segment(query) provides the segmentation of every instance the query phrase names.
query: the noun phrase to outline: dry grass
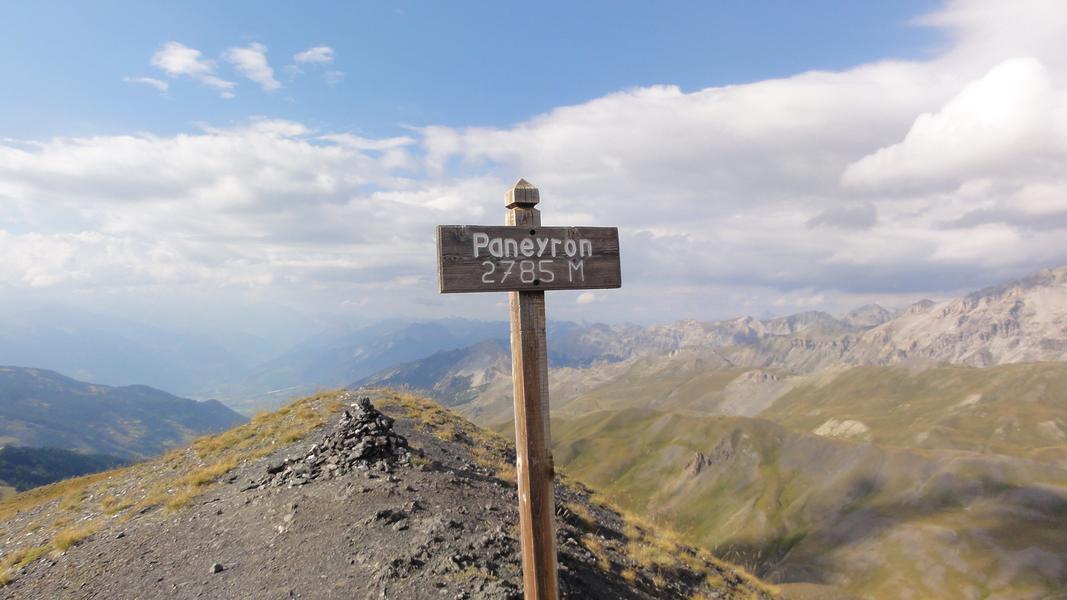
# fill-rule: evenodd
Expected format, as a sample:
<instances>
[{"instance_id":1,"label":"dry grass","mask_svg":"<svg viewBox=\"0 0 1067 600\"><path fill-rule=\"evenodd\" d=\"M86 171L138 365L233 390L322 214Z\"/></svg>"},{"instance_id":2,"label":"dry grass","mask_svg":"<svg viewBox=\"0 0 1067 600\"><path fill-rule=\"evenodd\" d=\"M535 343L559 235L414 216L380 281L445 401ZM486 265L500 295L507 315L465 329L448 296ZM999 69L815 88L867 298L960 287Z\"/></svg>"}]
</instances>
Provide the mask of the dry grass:
<instances>
[{"instance_id":1,"label":"dry grass","mask_svg":"<svg viewBox=\"0 0 1067 600\"><path fill-rule=\"evenodd\" d=\"M34 509L53 501L69 498L80 497L88 487L114 476L118 476L128 471L132 467L127 467L72 479L65 480L17 494L0 503L0 521L7 520L19 513Z\"/></svg>"},{"instance_id":2,"label":"dry grass","mask_svg":"<svg viewBox=\"0 0 1067 600\"><path fill-rule=\"evenodd\" d=\"M28 540L49 540L47 544L18 549L0 561L0 586L12 580L14 571L36 560L49 551L63 552L93 534L104 521L83 521L96 515L119 516L121 522L155 506L177 511L189 505L213 483L243 462L267 455L284 445L303 438L321 425L343 405L341 391L320 393L294 402L278 411L258 415L246 424L222 433L197 439L187 448L173 449L158 459L115 470L63 481L15 495L0 502L0 521L8 520L23 512L39 510L41 516L25 526L21 532ZM121 493L114 491L120 483L125 486Z\"/></svg>"},{"instance_id":3,"label":"dry grass","mask_svg":"<svg viewBox=\"0 0 1067 600\"><path fill-rule=\"evenodd\" d=\"M100 528L100 523L96 522L91 522L85 524L65 529L56 534L52 541L52 548L58 552L64 552L93 534Z\"/></svg>"},{"instance_id":4,"label":"dry grass","mask_svg":"<svg viewBox=\"0 0 1067 600\"><path fill-rule=\"evenodd\" d=\"M616 506L597 494L589 498L591 503L618 516L623 523L623 534L626 540L622 551L636 565L641 565L652 570L652 584L659 589L665 586L672 570L685 569L703 577L709 587L719 589L741 584L751 598L759 598L761 594L774 598L781 596L778 589L763 582L743 569L720 560L704 549L687 545L676 532L652 523L643 518ZM596 523L595 516L580 504L568 504L566 508L584 520L589 519ZM633 569L624 569L622 576L631 583L638 575ZM580 509L585 509L585 514L580 513ZM692 598L704 597L698 594Z\"/></svg>"},{"instance_id":5,"label":"dry grass","mask_svg":"<svg viewBox=\"0 0 1067 600\"><path fill-rule=\"evenodd\" d=\"M191 486L185 487L167 495L163 501L163 504L168 511L173 512L179 511L187 506L201 494L201 490L196 487Z\"/></svg>"},{"instance_id":6,"label":"dry grass","mask_svg":"<svg viewBox=\"0 0 1067 600\"><path fill-rule=\"evenodd\" d=\"M83 488L74 491L62 498L58 504L58 508L63 511L72 511L78 508L85 498L87 494L86 490Z\"/></svg>"},{"instance_id":7,"label":"dry grass","mask_svg":"<svg viewBox=\"0 0 1067 600\"><path fill-rule=\"evenodd\" d=\"M181 510L190 504L210 485L245 461L256 459L271 453L280 445L286 445L304 438L315 429L322 426L328 417L342 408L341 391L321 393L295 402L274 412L258 414L246 424L223 433L198 439L192 444L191 449L197 459L205 464L166 486L157 486L140 504L141 509L161 504L171 511Z\"/></svg>"},{"instance_id":8,"label":"dry grass","mask_svg":"<svg viewBox=\"0 0 1067 600\"><path fill-rule=\"evenodd\" d=\"M464 444L470 451L476 464L489 470L499 479L513 483L517 481L514 465L508 459L511 453L511 444L504 437L475 425L458 415L425 398L406 393L396 393L389 390L374 390L380 393L379 408L394 407L404 411L404 416L419 423L424 430L445 441Z\"/></svg>"},{"instance_id":9,"label":"dry grass","mask_svg":"<svg viewBox=\"0 0 1067 600\"><path fill-rule=\"evenodd\" d=\"M8 585L14 578L13 572L23 568L47 553L52 549L51 544L47 545L25 548L14 551L9 554L0 561L0 587Z\"/></svg>"},{"instance_id":10,"label":"dry grass","mask_svg":"<svg viewBox=\"0 0 1067 600\"><path fill-rule=\"evenodd\" d=\"M210 465L192 472L186 476L179 480L179 484L199 488L213 482L237 466L239 457L235 456L229 456Z\"/></svg>"},{"instance_id":11,"label":"dry grass","mask_svg":"<svg viewBox=\"0 0 1067 600\"><path fill-rule=\"evenodd\" d=\"M685 568L700 575L720 589L728 584L723 574L753 591L754 597L761 593L773 597L779 596L777 590L741 569L718 560L710 552L685 545L675 532L652 524L628 511L622 510L600 495L592 495L590 502L603 509L617 514L624 523L624 531L627 541L622 551L633 563L653 570L652 581L658 587L665 587L671 569ZM404 416L421 424L423 429L443 440L462 443L469 448L477 464L490 469L501 479L515 482L515 467L505 459L512 454L510 442L497 434L473 425L465 419L427 399L390 390L373 390L380 408L393 407L404 412ZM582 544L596 557L598 567L607 573L613 569L604 540L593 533L600 525L587 505L569 502L566 507L590 533L582 536ZM577 489L588 491L586 486L560 473L561 482ZM628 581L636 581L638 574L633 568L624 568L621 575Z\"/></svg>"},{"instance_id":12,"label":"dry grass","mask_svg":"<svg viewBox=\"0 0 1067 600\"><path fill-rule=\"evenodd\" d=\"M573 515L579 522L578 524L581 529L588 532L595 532L598 527L597 520L588 506L581 503L569 502L564 505L567 511Z\"/></svg>"},{"instance_id":13,"label":"dry grass","mask_svg":"<svg viewBox=\"0 0 1067 600\"><path fill-rule=\"evenodd\" d=\"M598 568L603 571L609 573L613 570L608 553L600 539L596 535L588 533L582 536L582 542L585 548L591 552L596 559Z\"/></svg>"},{"instance_id":14,"label":"dry grass","mask_svg":"<svg viewBox=\"0 0 1067 600\"><path fill-rule=\"evenodd\" d=\"M101 510L107 515L114 515L132 506L134 502L126 497L119 495L107 495L101 499L99 505Z\"/></svg>"}]
</instances>

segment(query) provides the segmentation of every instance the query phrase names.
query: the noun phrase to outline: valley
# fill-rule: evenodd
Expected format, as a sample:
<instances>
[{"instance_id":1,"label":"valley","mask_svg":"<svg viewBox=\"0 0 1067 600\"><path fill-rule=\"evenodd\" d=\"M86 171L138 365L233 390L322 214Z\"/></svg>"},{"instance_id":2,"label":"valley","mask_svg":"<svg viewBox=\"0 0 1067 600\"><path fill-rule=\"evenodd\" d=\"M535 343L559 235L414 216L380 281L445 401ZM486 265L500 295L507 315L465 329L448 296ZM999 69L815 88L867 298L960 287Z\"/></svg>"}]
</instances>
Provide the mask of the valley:
<instances>
[{"instance_id":1,"label":"valley","mask_svg":"<svg viewBox=\"0 0 1067 600\"><path fill-rule=\"evenodd\" d=\"M578 326L557 342L549 376L555 464L624 506L784 587L822 585L866 598L943 597L1041 598L1066 584L1067 546L1056 532L1067 528L1067 361L1067 267L942 302L921 302L896 312L869 305L839 318L819 312L765 320L745 318L709 323L682 321L664 326ZM399 386L422 390L462 414L505 435L512 435L510 364L504 343L484 343L390 368L354 384Z\"/></svg>"}]
</instances>

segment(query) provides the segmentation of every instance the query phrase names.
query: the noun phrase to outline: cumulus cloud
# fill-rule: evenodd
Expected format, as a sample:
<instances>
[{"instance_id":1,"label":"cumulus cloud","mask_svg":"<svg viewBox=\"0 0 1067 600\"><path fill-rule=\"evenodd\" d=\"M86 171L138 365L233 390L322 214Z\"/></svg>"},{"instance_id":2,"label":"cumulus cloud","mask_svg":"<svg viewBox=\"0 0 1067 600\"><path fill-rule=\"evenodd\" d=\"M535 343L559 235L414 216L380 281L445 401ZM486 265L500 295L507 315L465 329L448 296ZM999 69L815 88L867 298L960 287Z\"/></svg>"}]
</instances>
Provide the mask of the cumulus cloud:
<instances>
[{"instance_id":1,"label":"cumulus cloud","mask_svg":"<svg viewBox=\"0 0 1067 600\"><path fill-rule=\"evenodd\" d=\"M423 186L397 176L391 163L409 144L404 139L367 145L342 136L339 142L326 140L296 122L259 119L240 127L162 137L147 135L54 139L28 147L0 144L0 190L12 203L13 213L24 215L17 225L38 230L24 235L0 229L0 250L6 258L0 273L0 286L99 288L113 286L204 285L220 287L297 286L307 290L335 286L428 285L426 267L432 265L432 230L438 220L479 220L481 209L463 201L503 188L503 182L478 178Z\"/></svg>"},{"instance_id":2,"label":"cumulus cloud","mask_svg":"<svg viewBox=\"0 0 1067 600\"><path fill-rule=\"evenodd\" d=\"M299 64L325 64L333 62L335 55L334 51L330 46L320 45L308 49L294 55L293 60Z\"/></svg>"},{"instance_id":3,"label":"cumulus cloud","mask_svg":"<svg viewBox=\"0 0 1067 600\"><path fill-rule=\"evenodd\" d=\"M312 130L299 122L262 120L170 136L134 135L0 142L0 195L11 209L0 220L4 256L17 257L0 268L0 286L72 289L126 285L198 285L289 290L376 314L481 314L501 300L489 294L456 303L435 294L433 225L444 223L501 223L504 190L521 175L540 185L546 225L619 225L626 283L623 291L596 294L597 318L711 317L817 308L839 311L874 300L891 304L979 287L1067 261L1067 174L1067 62L1060 48L1067 20L1054 2L951 2L923 22L948 30L952 46L926 61L880 61L836 72L813 71L779 79L691 91L668 85L630 89L540 114L507 128L423 126L404 136L373 138L346 132ZM172 77L213 77L214 66L183 45L152 61ZM581 293L564 296L554 317L590 318ZM1033 28L1032 37L1016 34L1023 24ZM53 259L33 260L44 251Z\"/></svg>"},{"instance_id":4,"label":"cumulus cloud","mask_svg":"<svg viewBox=\"0 0 1067 600\"><path fill-rule=\"evenodd\" d=\"M253 43L244 47L234 47L227 49L222 56L235 67L244 76L260 85L264 91L274 91L283 87L274 77L274 73L267 59L267 47L259 43Z\"/></svg>"},{"instance_id":5,"label":"cumulus cloud","mask_svg":"<svg viewBox=\"0 0 1067 600\"><path fill-rule=\"evenodd\" d=\"M588 215L596 222L623 224L624 247L641 247L641 253L626 255L628 281L671 282L789 290L815 289L826 302L872 292L937 295L992 282L1067 261L1067 252L1054 246L1067 218L1058 199L1067 195L1060 167L1067 158L1067 91L1062 82L1067 73L1057 41L1067 29L1067 18L1049 1L1017 5L980 1L954 2L924 21L950 28L955 47L929 61L885 61L838 72L809 72L782 79L688 92L669 86L634 89L552 111L508 129L427 127L423 130L427 171L446 174L453 165L490 165L524 175L560 195L546 195L545 210ZM1035 39L995 33L1003 23L1033 23ZM995 38L1001 51L991 54L981 41ZM1018 47L1032 54L1018 57Z\"/></svg>"},{"instance_id":6,"label":"cumulus cloud","mask_svg":"<svg viewBox=\"0 0 1067 600\"><path fill-rule=\"evenodd\" d=\"M168 41L151 58L151 64L160 69L170 77L189 77L209 87L218 91L221 97L229 99L234 97L233 91L237 84L221 78L216 75L214 61L202 58L202 52L175 41Z\"/></svg>"},{"instance_id":7,"label":"cumulus cloud","mask_svg":"<svg viewBox=\"0 0 1067 600\"><path fill-rule=\"evenodd\" d=\"M1038 59L1030 57L1007 60L993 67L987 74L969 84L937 111L920 114L902 141L881 149L849 165L841 177L845 185L863 188L890 185L920 188L939 183L956 185L969 179L992 176L1010 176L1028 171L1026 161L1052 151L1063 144L1067 123L1060 120L1067 112L1063 91L1052 88L1048 71Z\"/></svg>"}]
</instances>

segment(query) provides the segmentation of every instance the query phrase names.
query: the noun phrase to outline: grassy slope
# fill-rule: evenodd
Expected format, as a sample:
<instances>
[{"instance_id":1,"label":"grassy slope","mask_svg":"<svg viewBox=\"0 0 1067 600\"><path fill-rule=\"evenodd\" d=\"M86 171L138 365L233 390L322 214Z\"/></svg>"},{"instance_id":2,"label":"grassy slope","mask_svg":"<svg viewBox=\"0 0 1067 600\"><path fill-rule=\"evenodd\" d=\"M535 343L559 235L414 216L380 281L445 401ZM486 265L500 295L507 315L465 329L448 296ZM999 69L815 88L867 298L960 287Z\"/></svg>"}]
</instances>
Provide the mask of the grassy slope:
<instances>
[{"instance_id":1,"label":"grassy slope","mask_svg":"<svg viewBox=\"0 0 1067 600\"><path fill-rule=\"evenodd\" d=\"M944 366L917 371L901 367L856 367L812 383L798 386L783 396L761 416L799 431L813 431L830 418L860 421L870 428L868 438L876 443L902 447L947 448L1059 461L1067 458L1067 363L1025 363L983 368Z\"/></svg>"},{"instance_id":2,"label":"grassy slope","mask_svg":"<svg viewBox=\"0 0 1067 600\"><path fill-rule=\"evenodd\" d=\"M15 495L0 502L0 583L8 581L15 570L49 553L59 554L94 533L111 519L126 519L151 509L180 510L202 493L215 481L242 461L253 459L272 453L279 443L286 444L298 440L323 423L328 415L340 408L337 392L304 398L278 411L259 415L246 424L219 434L201 438L187 448L173 450L160 458L123 468L66 480Z\"/></svg>"},{"instance_id":3,"label":"grassy slope","mask_svg":"<svg viewBox=\"0 0 1067 600\"><path fill-rule=\"evenodd\" d=\"M964 597L995 593L1016 597L1037 597L1067 583L1060 557L1067 553L1067 539L1057 532L1067 529L1067 471L1050 465L1017 459L947 451L887 449L797 434L762 419L687 415L643 409L602 412L552 423L558 464L631 510L672 527L686 538L774 580L829 583L876 597ZM686 470L699 450L711 462L697 474Z\"/></svg>"},{"instance_id":4,"label":"grassy slope","mask_svg":"<svg viewBox=\"0 0 1067 600\"><path fill-rule=\"evenodd\" d=\"M979 595L997 588L1019 595L1062 585L1062 558L1067 548L1049 533L1063 527L1064 476L1056 469L1067 455L1067 363L1014 364L982 369L962 366L841 368L807 376L767 370L777 381L758 380L759 370L718 368L682 354L669 360L637 360L630 369L576 394L557 393L552 398L557 463L629 509L683 531L689 539L770 576L792 580L835 581L853 590L899 597L897 590L925 590L919 595L945 592L949 583ZM687 481L684 468L698 450L707 454L727 437L745 437L747 452L731 458L730 468ZM810 433L830 419L861 421L870 430L847 443L793 433ZM726 409L734 413L747 397L766 406L759 420L717 416ZM857 537L835 525L835 519L874 533ZM830 477L827 464L851 458ZM513 425L504 422L493 429L508 434Z\"/></svg>"},{"instance_id":5,"label":"grassy slope","mask_svg":"<svg viewBox=\"0 0 1067 600\"><path fill-rule=\"evenodd\" d=\"M9 581L22 567L50 554L57 555L93 535L111 519L129 519L150 510L180 511L240 463L269 455L280 447L306 437L342 407L341 392L328 392L301 399L275 412L258 415L249 423L218 435L202 437L188 448L175 450L158 459L123 468L59 482L0 500L0 586ZM683 546L675 534L598 499L598 505L619 515L626 525L626 539L601 542L620 545L633 561L654 569L656 565L682 565L691 572L707 571L711 586L726 585L725 581L711 579L728 572L733 598L739 589L752 598L776 598L777 592L740 569L722 562L701 549ZM433 434L448 441L466 445L476 462L502 479L514 481L514 466L500 457L514 454L506 440L425 399L409 394L382 393L377 401L378 407L415 420ZM589 512L576 505L566 507L580 518ZM563 477L572 486L582 485Z\"/></svg>"}]
</instances>

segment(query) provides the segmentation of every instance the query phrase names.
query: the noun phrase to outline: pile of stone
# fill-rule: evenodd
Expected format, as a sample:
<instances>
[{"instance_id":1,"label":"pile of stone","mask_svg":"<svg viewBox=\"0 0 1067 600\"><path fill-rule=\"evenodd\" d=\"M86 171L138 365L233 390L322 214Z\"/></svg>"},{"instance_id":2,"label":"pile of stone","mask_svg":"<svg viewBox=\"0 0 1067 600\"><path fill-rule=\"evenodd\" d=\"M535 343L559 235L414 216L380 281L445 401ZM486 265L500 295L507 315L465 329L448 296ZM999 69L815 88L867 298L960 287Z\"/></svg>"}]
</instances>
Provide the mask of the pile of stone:
<instances>
[{"instance_id":1,"label":"pile of stone","mask_svg":"<svg viewBox=\"0 0 1067 600\"><path fill-rule=\"evenodd\" d=\"M341 476L358 471L373 476L378 473L391 473L394 466L411 466L411 452L406 438L393 431L394 420L378 411L367 397L362 397L344 411L336 427L319 443L312 446L303 457L287 459L267 464L267 476L257 487L299 486L313 481Z\"/></svg>"}]
</instances>

